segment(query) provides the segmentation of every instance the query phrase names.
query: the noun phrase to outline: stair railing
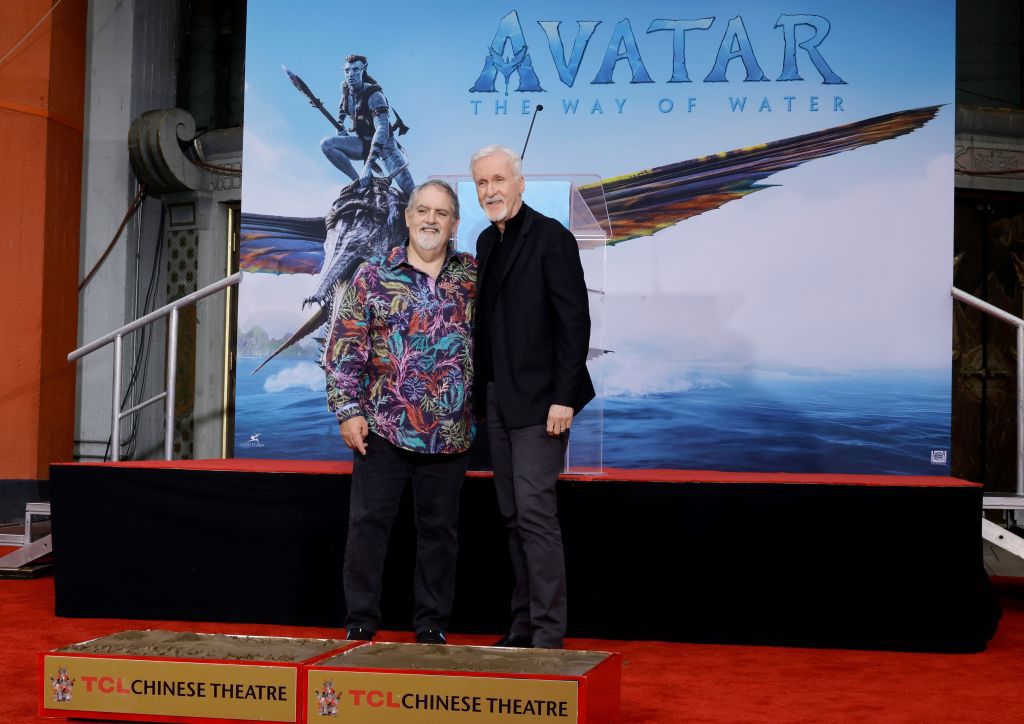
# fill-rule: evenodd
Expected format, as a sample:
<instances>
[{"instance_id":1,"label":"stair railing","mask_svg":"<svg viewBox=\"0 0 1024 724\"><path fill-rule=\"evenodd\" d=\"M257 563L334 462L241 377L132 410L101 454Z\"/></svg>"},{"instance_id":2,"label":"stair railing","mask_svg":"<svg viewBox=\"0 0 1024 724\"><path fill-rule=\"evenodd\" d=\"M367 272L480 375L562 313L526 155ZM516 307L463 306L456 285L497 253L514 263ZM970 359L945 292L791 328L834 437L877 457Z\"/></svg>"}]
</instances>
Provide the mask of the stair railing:
<instances>
[{"instance_id":1,"label":"stair railing","mask_svg":"<svg viewBox=\"0 0 1024 724\"><path fill-rule=\"evenodd\" d=\"M238 272L180 298L115 330L100 338L71 352L67 358L69 362L73 362L113 342L114 347L112 405L112 428L111 459L117 462L120 458L120 425L122 419L160 400L165 401L164 450L164 459L173 460L174 414L177 362L179 310L228 287L238 285L241 279L241 272ZM164 391L126 410L121 411L123 336L168 316L168 340L166 352L167 387Z\"/></svg>"}]
</instances>

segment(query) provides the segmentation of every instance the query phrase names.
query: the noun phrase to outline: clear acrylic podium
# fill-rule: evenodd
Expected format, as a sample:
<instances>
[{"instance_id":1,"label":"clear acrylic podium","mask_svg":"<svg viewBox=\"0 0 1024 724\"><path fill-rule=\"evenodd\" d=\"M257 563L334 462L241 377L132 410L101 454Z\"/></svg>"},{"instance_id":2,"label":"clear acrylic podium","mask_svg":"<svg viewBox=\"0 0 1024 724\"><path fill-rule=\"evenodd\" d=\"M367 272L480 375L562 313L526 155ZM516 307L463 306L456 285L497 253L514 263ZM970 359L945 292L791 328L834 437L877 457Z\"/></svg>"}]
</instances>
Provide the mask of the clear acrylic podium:
<instances>
[{"instance_id":1,"label":"clear acrylic podium","mask_svg":"<svg viewBox=\"0 0 1024 724\"><path fill-rule=\"evenodd\" d=\"M604 192L600 177L592 174L525 174L524 202L536 210L560 221L572 232L578 243L588 291L591 320L591 334L588 366L597 395L574 421L566 456L565 471L577 474L600 473L603 469L604 357L609 353L604 346L605 318L604 309L606 270L606 245L611 232ZM473 180L467 175L430 176L445 181L457 190L461 217L456 241L458 250L476 254L476 239L489 223L479 206Z\"/></svg>"}]
</instances>

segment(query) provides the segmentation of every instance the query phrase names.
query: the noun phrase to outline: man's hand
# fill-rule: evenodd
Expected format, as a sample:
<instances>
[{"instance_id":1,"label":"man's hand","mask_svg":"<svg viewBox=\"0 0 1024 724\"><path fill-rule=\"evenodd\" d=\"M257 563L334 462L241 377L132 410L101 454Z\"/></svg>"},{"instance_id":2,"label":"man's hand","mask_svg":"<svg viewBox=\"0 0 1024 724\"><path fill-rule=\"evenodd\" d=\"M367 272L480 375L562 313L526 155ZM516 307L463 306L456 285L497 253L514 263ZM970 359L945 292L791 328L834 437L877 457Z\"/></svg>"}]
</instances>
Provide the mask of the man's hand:
<instances>
[{"instance_id":1,"label":"man's hand","mask_svg":"<svg viewBox=\"0 0 1024 724\"><path fill-rule=\"evenodd\" d=\"M546 427L547 434L554 436L560 435L568 431L571 426L573 415L573 409L567 406L552 404L549 409Z\"/></svg>"},{"instance_id":2,"label":"man's hand","mask_svg":"<svg viewBox=\"0 0 1024 724\"><path fill-rule=\"evenodd\" d=\"M369 432L367 421L363 416L355 416L339 424L339 427L341 436L347 447L363 455L366 453L367 446L365 442Z\"/></svg>"}]
</instances>

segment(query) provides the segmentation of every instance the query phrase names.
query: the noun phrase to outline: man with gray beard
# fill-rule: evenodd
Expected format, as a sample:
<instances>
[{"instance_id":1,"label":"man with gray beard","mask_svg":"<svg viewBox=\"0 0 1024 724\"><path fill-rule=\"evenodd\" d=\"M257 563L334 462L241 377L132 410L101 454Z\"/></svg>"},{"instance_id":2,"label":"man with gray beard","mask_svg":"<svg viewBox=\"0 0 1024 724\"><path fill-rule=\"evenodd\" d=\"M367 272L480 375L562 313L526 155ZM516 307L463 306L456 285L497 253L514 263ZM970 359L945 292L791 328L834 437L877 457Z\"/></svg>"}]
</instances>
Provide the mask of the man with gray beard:
<instances>
[{"instance_id":1,"label":"man with gray beard","mask_svg":"<svg viewBox=\"0 0 1024 724\"><path fill-rule=\"evenodd\" d=\"M566 627L566 581L561 532L557 514L556 483L562 468L572 419L595 394L586 365L590 333L589 301L575 237L558 221L537 212L521 201L525 186L519 157L508 148L490 145L473 154L470 167L481 207L492 224L478 237L479 295L476 343L477 407L486 411L498 505L507 527L515 584L511 602L512 624L497 646L562 648Z\"/></svg>"},{"instance_id":2,"label":"man with gray beard","mask_svg":"<svg viewBox=\"0 0 1024 724\"><path fill-rule=\"evenodd\" d=\"M349 640L371 640L379 627L383 568L390 532L404 487L411 482L414 494L417 536L414 625L418 642L443 644L454 593L459 498L467 467L467 452L476 430L472 409L473 355L472 327L475 304L476 264L472 255L455 252L450 242L458 226L459 211L456 193L445 182L431 179L413 190L405 215L410 242L361 264L346 287L336 292L324 357L329 407L337 416L343 441L354 453L349 523L343 574L348 613L345 624Z\"/></svg>"}]
</instances>

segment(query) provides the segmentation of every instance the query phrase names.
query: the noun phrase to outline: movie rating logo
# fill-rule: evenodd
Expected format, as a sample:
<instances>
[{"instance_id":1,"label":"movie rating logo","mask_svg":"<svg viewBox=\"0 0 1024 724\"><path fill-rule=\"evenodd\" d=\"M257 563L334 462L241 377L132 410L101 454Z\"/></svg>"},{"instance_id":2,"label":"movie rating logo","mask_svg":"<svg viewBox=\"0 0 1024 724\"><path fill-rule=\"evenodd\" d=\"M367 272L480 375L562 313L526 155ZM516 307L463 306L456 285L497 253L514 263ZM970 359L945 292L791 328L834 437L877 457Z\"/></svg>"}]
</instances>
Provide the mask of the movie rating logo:
<instances>
[{"instance_id":1,"label":"movie rating logo","mask_svg":"<svg viewBox=\"0 0 1024 724\"><path fill-rule=\"evenodd\" d=\"M948 460L947 450L930 450L930 461L932 465L946 465Z\"/></svg>"},{"instance_id":2,"label":"movie rating logo","mask_svg":"<svg viewBox=\"0 0 1024 724\"><path fill-rule=\"evenodd\" d=\"M57 673L57 677L50 677L53 691L54 702L66 702L72 700L72 692L75 680L69 677L66 667L59 667Z\"/></svg>"}]
</instances>

